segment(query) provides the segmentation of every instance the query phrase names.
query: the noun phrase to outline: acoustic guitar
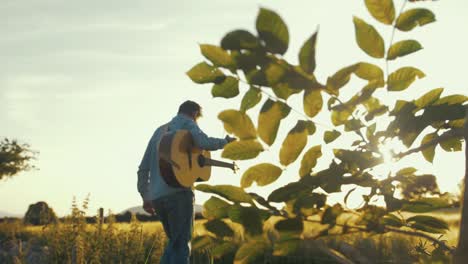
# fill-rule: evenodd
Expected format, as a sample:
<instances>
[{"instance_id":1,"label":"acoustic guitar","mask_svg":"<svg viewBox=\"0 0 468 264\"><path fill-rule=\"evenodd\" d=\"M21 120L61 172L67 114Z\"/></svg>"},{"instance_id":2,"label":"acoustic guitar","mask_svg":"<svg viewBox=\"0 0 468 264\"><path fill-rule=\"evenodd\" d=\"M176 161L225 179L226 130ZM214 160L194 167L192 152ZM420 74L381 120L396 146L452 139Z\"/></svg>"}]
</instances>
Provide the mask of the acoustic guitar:
<instances>
[{"instance_id":1,"label":"acoustic guitar","mask_svg":"<svg viewBox=\"0 0 468 264\"><path fill-rule=\"evenodd\" d=\"M194 145L193 139L191 133L187 130L179 130L175 132L166 133L161 139L159 147L159 160L160 172L163 178L168 185L174 187L183 187L188 188L193 186L194 182L208 181L211 175L211 166L230 168L235 172L238 169L235 163L229 163L212 159L209 151L200 149Z\"/></svg>"}]
</instances>

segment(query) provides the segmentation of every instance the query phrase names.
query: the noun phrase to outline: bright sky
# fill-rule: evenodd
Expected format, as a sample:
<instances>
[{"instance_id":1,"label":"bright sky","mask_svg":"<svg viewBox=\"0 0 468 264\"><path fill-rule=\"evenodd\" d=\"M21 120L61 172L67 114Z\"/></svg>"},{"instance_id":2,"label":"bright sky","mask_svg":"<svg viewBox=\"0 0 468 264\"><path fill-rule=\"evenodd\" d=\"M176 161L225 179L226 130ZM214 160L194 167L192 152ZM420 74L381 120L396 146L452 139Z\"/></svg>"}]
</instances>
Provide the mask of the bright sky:
<instances>
[{"instance_id":1,"label":"bright sky","mask_svg":"<svg viewBox=\"0 0 468 264\"><path fill-rule=\"evenodd\" d=\"M221 123L215 116L225 108L237 108L240 100L211 99L209 85L202 86L193 83L184 73L203 58L198 49L198 43L218 44L226 32L239 28L255 31L254 23L259 6L276 10L288 24L291 42L286 58L295 64L300 46L320 25L317 56L318 65L316 76L323 82L338 69L359 61L367 61L383 66L381 61L372 60L359 49L354 40L353 14L373 24L378 24L367 12L362 1L336 0L271 1L183 0L162 1L90 0L77 1L53 0L3 0L0 10L2 36L0 42L0 137L15 138L32 145L40 154L35 164L41 170L25 172L9 180L0 182L0 210L23 215L31 202L46 201L60 216L68 213L74 195L80 203L89 193L91 201L89 213L94 213L100 206L117 212L142 203L136 188L136 171L148 141L155 128L172 118L181 102L187 99L195 100L204 107L204 117L199 124L210 136L221 137L225 135ZM434 88L445 87L444 94L457 93L466 94L466 70L468 35L465 28L468 23L468 2L460 0L407 4L409 8L422 5L436 12L437 22L415 30L410 35L397 32L395 40L413 38L420 41L425 49L389 65L392 71L403 65L416 66L425 72L427 77L419 81L402 97L408 99ZM412 158L405 163L418 166L422 171L439 175L439 184L444 191L456 191L464 171L463 152L436 155L434 166L418 158ZM215 169L210 184L239 184L240 175L252 163L240 161L241 172L237 176L226 170ZM291 167L284 172L279 181L271 186L247 190L265 194L287 182L297 180L297 167ZM262 153L255 162L268 161L279 163L274 147L268 152ZM289 121L284 123L276 147L298 117L292 113ZM320 144L323 131L329 127L319 127L317 134L309 139L309 146ZM390 37L391 30L378 26L387 43ZM197 193L197 203L202 204L210 195ZM317 117L317 122L329 124L328 116L324 114ZM289 101L295 108L301 109L301 98ZM325 166L330 162L324 158L318 165ZM389 102L396 99L397 94L390 94ZM403 1L395 0L397 10ZM212 156L219 157L220 151Z\"/></svg>"}]
</instances>

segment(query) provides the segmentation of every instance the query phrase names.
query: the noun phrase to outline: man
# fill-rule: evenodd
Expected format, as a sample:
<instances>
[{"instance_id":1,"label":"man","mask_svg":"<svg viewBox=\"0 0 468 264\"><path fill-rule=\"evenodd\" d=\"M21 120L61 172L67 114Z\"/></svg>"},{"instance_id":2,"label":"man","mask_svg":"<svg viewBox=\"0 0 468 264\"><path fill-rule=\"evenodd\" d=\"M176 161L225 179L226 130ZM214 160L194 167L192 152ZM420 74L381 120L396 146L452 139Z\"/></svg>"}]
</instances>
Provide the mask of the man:
<instances>
[{"instance_id":1,"label":"man","mask_svg":"<svg viewBox=\"0 0 468 264\"><path fill-rule=\"evenodd\" d=\"M157 213L160 218L167 236L169 240L161 260L161 264L180 264L189 263L190 249L190 242L193 228L194 204L194 194L192 188L175 188L168 185L160 174L159 167L158 147L163 134L183 129L190 131L196 146L201 149L210 150L222 149L228 143L236 139L228 136L225 139L208 137L198 126L196 122L201 115L201 106L192 101L186 101L180 105L177 115L168 123L158 128L154 133L150 140L138 170L138 190L143 199L143 207L145 211L151 214Z\"/></svg>"}]
</instances>

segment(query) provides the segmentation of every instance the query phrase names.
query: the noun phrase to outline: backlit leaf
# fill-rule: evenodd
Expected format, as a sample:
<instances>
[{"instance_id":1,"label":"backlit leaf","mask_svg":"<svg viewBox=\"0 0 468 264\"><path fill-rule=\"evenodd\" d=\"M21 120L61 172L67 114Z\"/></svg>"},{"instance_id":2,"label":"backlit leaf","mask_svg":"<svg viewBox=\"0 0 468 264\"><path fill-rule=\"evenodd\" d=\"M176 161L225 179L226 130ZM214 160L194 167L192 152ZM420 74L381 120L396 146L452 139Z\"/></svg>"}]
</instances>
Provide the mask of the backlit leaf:
<instances>
[{"instance_id":1,"label":"backlit leaf","mask_svg":"<svg viewBox=\"0 0 468 264\"><path fill-rule=\"evenodd\" d=\"M445 230L448 230L449 228L448 224L443 220L432 216L424 215L417 215L407 219L406 222L412 227L426 232L435 233L445 233Z\"/></svg>"},{"instance_id":2,"label":"backlit leaf","mask_svg":"<svg viewBox=\"0 0 468 264\"><path fill-rule=\"evenodd\" d=\"M255 87L251 86L249 90L247 91L242 100L240 110L244 112L257 105L260 101L262 97L262 95L260 89Z\"/></svg>"},{"instance_id":3,"label":"backlit leaf","mask_svg":"<svg viewBox=\"0 0 468 264\"><path fill-rule=\"evenodd\" d=\"M441 94L442 93L444 89L442 88L437 88L430 91L414 101L414 104L420 109L424 108L427 106L431 105L439 99Z\"/></svg>"},{"instance_id":4,"label":"backlit leaf","mask_svg":"<svg viewBox=\"0 0 468 264\"><path fill-rule=\"evenodd\" d=\"M432 163L434 158L435 152L436 144L429 146L422 150L422 153L424 157L427 161ZM429 133L431 134L427 134L422 140L421 145L424 145L430 142L436 138L437 137L437 133Z\"/></svg>"},{"instance_id":5,"label":"backlit leaf","mask_svg":"<svg viewBox=\"0 0 468 264\"><path fill-rule=\"evenodd\" d=\"M287 27L285 23L277 13L271 10L261 8L257 17L256 24L256 28L260 38L264 41L266 46L267 50L273 53L284 54L288 48L289 40L289 35Z\"/></svg>"},{"instance_id":6,"label":"backlit leaf","mask_svg":"<svg viewBox=\"0 0 468 264\"><path fill-rule=\"evenodd\" d=\"M204 218L209 219L213 219L218 218L218 219L227 217L228 212L230 204L223 200L213 196L205 202L203 206L202 214Z\"/></svg>"},{"instance_id":7,"label":"backlit leaf","mask_svg":"<svg viewBox=\"0 0 468 264\"><path fill-rule=\"evenodd\" d=\"M428 24L435 21L435 16L433 12L427 9L421 8L414 8L416 9L411 9L404 12L400 14L396 21L396 28L403 31L409 31L418 25L421 26Z\"/></svg>"},{"instance_id":8,"label":"backlit leaf","mask_svg":"<svg viewBox=\"0 0 468 264\"><path fill-rule=\"evenodd\" d=\"M321 224L328 224L332 226L333 226L336 224L336 220L339 215L343 212L343 209L341 205L337 203L337 204L327 208L322 215Z\"/></svg>"},{"instance_id":9,"label":"backlit leaf","mask_svg":"<svg viewBox=\"0 0 468 264\"><path fill-rule=\"evenodd\" d=\"M262 105L258 119L258 135L266 144L271 145L273 144L276 138L280 123L280 121L288 115L290 111L290 108L282 102L276 102L269 99Z\"/></svg>"},{"instance_id":10,"label":"backlit leaf","mask_svg":"<svg viewBox=\"0 0 468 264\"><path fill-rule=\"evenodd\" d=\"M462 138L460 137L454 137L447 140L440 142L440 146L446 151L448 152L452 152L461 151L462 149Z\"/></svg>"},{"instance_id":11,"label":"backlit leaf","mask_svg":"<svg viewBox=\"0 0 468 264\"><path fill-rule=\"evenodd\" d=\"M300 177L302 177L306 175L309 175L312 169L316 166L318 158L322 157L321 145L316 145L318 146L311 147L304 155L301 161L301 166L299 172Z\"/></svg>"},{"instance_id":12,"label":"backlit leaf","mask_svg":"<svg viewBox=\"0 0 468 264\"><path fill-rule=\"evenodd\" d=\"M320 90L316 90L308 89L304 91L303 104L304 111L309 117L313 117L317 115L321 110L323 105L323 101L322 96L320 92Z\"/></svg>"},{"instance_id":13,"label":"backlit leaf","mask_svg":"<svg viewBox=\"0 0 468 264\"><path fill-rule=\"evenodd\" d=\"M218 114L218 119L223 120L224 127L227 132L235 135L241 139L249 139L256 138L256 133L255 128L249 116L243 112L236 110L231 109L229 110L225 110Z\"/></svg>"},{"instance_id":14,"label":"backlit leaf","mask_svg":"<svg viewBox=\"0 0 468 264\"><path fill-rule=\"evenodd\" d=\"M316 61L315 57L316 49L317 33L319 32L315 32L303 45L299 53L299 59L300 67L306 72L310 74L312 74L314 71L316 67Z\"/></svg>"},{"instance_id":15,"label":"backlit leaf","mask_svg":"<svg viewBox=\"0 0 468 264\"><path fill-rule=\"evenodd\" d=\"M386 214L382 219L382 223L386 225L391 226L400 227L404 225L404 224L403 220L396 216L392 214Z\"/></svg>"},{"instance_id":16,"label":"backlit leaf","mask_svg":"<svg viewBox=\"0 0 468 264\"><path fill-rule=\"evenodd\" d=\"M239 94L239 80L236 78L229 76L224 80L224 81L218 84L214 84L214 85L211 92L213 97L233 98Z\"/></svg>"},{"instance_id":17,"label":"backlit leaf","mask_svg":"<svg viewBox=\"0 0 468 264\"><path fill-rule=\"evenodd\" d=\"M281 220L275 223L274 228L275 226L275 229L281 232L291 232L299 234L303 232L304 228L304 224L301 218L289 218L287 219Z\"/></svg>"},{"instance_id":18,"label":"backlit leaf","mask_svg":"<svg viewBox=\"0 0 468 264\"><path fill-rule=\"evenodd\" d=\"M375 28L364 21L358 17L354 17L353 21L355 26L355 35L358 46L367 54L372 57L377 58L383 58L385 51L385 46L384 41L381 36Z\"/></svg>"},{"instance_id":19,"label":"backlit leaf","mask_svg":"<svg viewBox=\"0 0 468 264\"><path fill-rule=\"evenodd\" d=\"M214 45L204 44L200 44L200 49L203 56L212 62L214 66L219 66L227 68L232 68L235 64L235 63L230 54L225 50L220 47Z\"/></svg>"},{"instance_id":20,"label":"backlit leaf","mask_svg":"<svg viewBox=\"0 0 468 264\"><path fill-rule=\"evenodd\" d=\"M468 97L464 95L454 94L456 95L451 95L443 97L438 100L433 104L435 105L439 105L446 104L450 105L457 104L462 104L467 101L468 101Z\"/></svg>"},{"instance_id":21,"label":"backlit leaf","mask_svg":"<svg viewBox=\"0 0 468 264\"><path fill-rule=\"evenodd\" d=\"M434 197L432 198L421 198L417 200L408 201L403 204L402 211L417 213L423 213L430 212L444 208L446 208L450 207L450 204L446 199Z\"/></svg>"},{"instance_id":22,"label":"backlit leaf","mask_svg":"<svg viewBox=\"0 0 468 264\"><path fill-rule=\"evenodd\" d=\"M289 165L296 160L304 148L307 143L308 129L305 121L299 120L293 129L291 129L282 144L280 151L280 163L285 166Z\"/></svg>"},{"instance_id":23,"label":"backlit leaf","mask_svg":"<svg viewBox=\"0 0 468 264\"><path fill-rule=\"evenodd\" d=\"M392 24L395 18L395 10L393 2L393 0L365 0L365 3L368 10L373 17L380 22L385 24L390 25Z\"/></svg>"},{"instance_id":24,"label":"backlit leaf","mask_svg":"<svg viewBox=\"0 0 468 264\"><path fill-rule=\"evenodd\" d=\"M396 174L396 176L413 175L417 170L416 168L412 167L405 167L407 168L400 169Z\"/></svg>"},{"instance_id":25,"label":"backlit leaf","mask_svg":"<svg viewBox=\"0 0 468 264\"><path fill-rule=\"evenodd\" d=\"M222 157L233 160L245 160L252 159L258 156L260 152L264 150L261 144L256 140L241 140L239 141L234 141L227 144L224 148L222 153Z\"/></svg>"},{"instance_id":26,"label":"backlit leaf","mask_svg":"<svg viewBox=\"0 0 468 264\"><path fill-rule=\"evenodd\" d=\"M378 83L380 84L378 85L383 85L384 79L384 74L382 69L378 66L374 64L363 62L359 62L361 63L356 64L357 66L354 73L360 78L369 81L369 82L374 81Z\"/></svg>"},{"instance_id":27,"label":"backlit leaf","mask_svg":"<svg viewBox=\"0 0 468 264\"><path fill-rule=\"evenodd\" d=\"M217 68L210 65L205 62L201 62L193 67L186 73L190 78L193 82L201 84L208 83L217 83L222 81L225 79L225 75L218 69Z\"/></svg>"},{"instance_id":28,"label":"backlit leaf","mask_svg":"<svg viewBox=\"0 0 468 264\"><path fill-rule=\"evenodd\" d=\"M303 240L299 238L291 238L289 239L277 241L274 245L273 253L273 256L292 256L296 254L300 248L301 244L303 244Z\"/></svg>"},{"instance_id":29,"label":"backlit leaf","mask_svg":"<svg viewBox=\"0 0 468 264\"><path fill-rule=\"evenodd\" d=\"M202 184L198 184L195 188L196 190L208 193L211 193L216 194L228 200L233 202L244 203L248 203L252 202L252 200L251 196L246 193L242 188L236 186L230 185L214 185Z\"/></svg>"},{"instance_id":30,"label":"backlit leaf","mask_svg":"<svg viewBox=\"0 0 468 264\"><path fill-rule=\"evenodd\" d=\"M330 143L337 139L341 134L339 131L334 130L332 131L325 131L324 136L324 140L326 144Z\"/></svg>"},{"instance_id":31,"label":"backlit leaf","mask_svg":"<svg viewBox=\"0 0 468 264\"><path fill-rule=\"evenodd\" d=\"M241 183L241 188L246 188L251 186L253 182L256 182L258 186L264 186L269 184L277 180L282 173L282 169L272 164L268 163L262 163L253 166L246 170L242 176Z\"/></svg>"},{"instance_id":32,"label":"backlit leaf","mask_svg":"<svg viewBox=\"0 0 468 264\"><path fill-rule=\"evenodd\" d=\"M327 79L327 90L328 92L332 92L332 94L338 94L338 90L348 83L350 79L351 74L354 73L359 66L358 64L354 64L349 66L348 66L338 71L332 76Z\"/></svg>"},{"instance_id":33,"label":"backlit leaf","mask_svg":"<svg viewBox=\"0 0 468 264\"><path fill-rule=\"evenodd\" d=\"M393 44L389 49L387 55L387 59L389 60L393 60L399 57L403 57L404 56L418 51L422 49L423 48L419 42L415 40L404 40Z\"/></svg>"},{"instance_id":34,"label":"backlit leaf","mask_svg":"<svg viewBox=\"0 0 468 264\"><path fill-rule=\"evenodd\" d=\"M265 252L269 251L269 246L266 240L262 239L257 240L251 240L245 243L242 243L235 256L234 263L232 264L252 264L263 263L263 259L265 255Z\"/></svg>"},{"instance_id":35,"label":"backlit leaf","mask_svg":"<svg viewBox=\"0 0 468 264\"><path fill-rule=\"evenodd\" d=\"M400 91L404 90L410 86L416 79L417 78L421 78L425 77L425 74L421 71L420 70L413 67L403 67L390 74L388 78L388 91Z\"/></svg>"},{"instance_id":36,"label":"backlit leaf","mask_svg":"<svg viewBox=\"0 0 468 264\"><path fill-rule=\"evenodd\" d=\"M261 210L254 206L250 207L244 207L240 205L233 205L230 209L229 214L229 218L234 222L241 224L249 235L258 235L262 233L263 229L263 223L265 219L264 210Z\"/></svg>"},{"instance_id":37,"label":"backlit leaf","mask_svg":"<svg viewBox=\"0 0 468 264\"><path fill-rule=\"evenodd\" d=\"M235 30L226 34L223 38L221 42L221 47L226 50L230 50L255 49L259 47L260 43L258 39L254 35L249 32L245 30Z\"/></svg>"}]
</instances>

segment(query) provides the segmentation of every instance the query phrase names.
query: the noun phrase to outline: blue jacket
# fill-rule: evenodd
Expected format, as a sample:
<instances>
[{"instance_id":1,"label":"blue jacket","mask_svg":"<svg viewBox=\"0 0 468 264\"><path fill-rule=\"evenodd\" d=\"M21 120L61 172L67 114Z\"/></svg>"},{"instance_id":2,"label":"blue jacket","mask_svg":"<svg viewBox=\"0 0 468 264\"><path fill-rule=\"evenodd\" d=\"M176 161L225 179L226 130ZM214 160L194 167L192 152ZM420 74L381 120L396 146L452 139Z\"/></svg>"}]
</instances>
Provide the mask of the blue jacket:
<instances>
[{"instance_id":1,"label":"blue jacket","mask_svg":"<svg viewBox=\"0 0 468 264\"><path fill-rule=\"evenodd\" d=\"M186 188L175 188L168 185L166 183L160 174L159 167L159 158L158 151L159 143L164 133L183 129L191 131L192 136L195 144L198 148L208 150L215 150L223 148L227 143L226 139L208 137L198 126L196 122L190 118L182 114L178 114L168 123L156 129L148 144L144 155L138 169L138 180L137 187L140 194L144 200L153 200L179 191L186 190Z\"/></svg>"}]
</instances>

